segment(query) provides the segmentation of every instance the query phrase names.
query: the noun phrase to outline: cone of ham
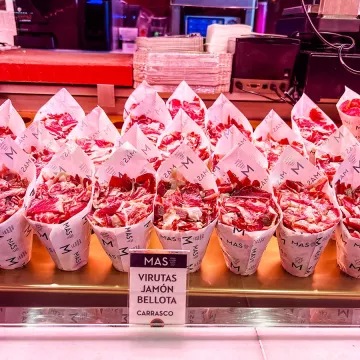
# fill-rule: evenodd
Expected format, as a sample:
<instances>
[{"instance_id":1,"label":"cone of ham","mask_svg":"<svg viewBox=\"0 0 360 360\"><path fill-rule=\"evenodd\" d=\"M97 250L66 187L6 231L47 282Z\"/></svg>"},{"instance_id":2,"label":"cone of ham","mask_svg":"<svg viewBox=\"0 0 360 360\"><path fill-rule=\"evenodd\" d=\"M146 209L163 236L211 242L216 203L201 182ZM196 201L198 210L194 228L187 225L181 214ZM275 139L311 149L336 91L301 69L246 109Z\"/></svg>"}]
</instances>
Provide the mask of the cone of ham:
<instances>
[{"instance_id":1,"label":"cone of ham","mask_svg":"<svg viewBox=\"0 0 360 360\"><path fill-rule=\"evenodd\" d=\"M242 149L248 156L254 158L255 161L265 169L269 168L268 167L268 163L266 159L263 155L234 124L228 130L224 130L223 134L217 143L213 152L210 157L209 166L213 172L216 168L216 167L220 160L230 152L234 147L238 147Z\"/></svg>"},{"instance_id":2,"label":"cone of ham","mask_svg":"<svg viewBox=\"0 0 360 360\"><path fill-rule=\"evenodd\" d=\"M228 129L232 126L234 126L250 141L252 140L252 136L253 130L251 125L247 118L243 115L239 109L225 97L225 95L221 94L211 107L206 111L205 120L206 130L211 142L212 149L215 148L219 140Z\"/></svg>"},{"instance_id":3,"label":"cone of ham","mask_svg":"<svg viewBox=\"0 0 360 360\"><path fill-rule=\"evenodd\" d=\"M15 269L23 266L29 262L31 257L33 232L24 215L24 206L30 197L35 185L36 175L36 171L35 166L28 155L12 140L9 135L0 142L0 186L1 190L0 205L0 269Z\"/></svg>"},{"instance_id":4,"label":"cone of ham","mask_svg":"<svg viewBox=\"0 0 360 360\"><path fill-rule=\"evenodd\" d=\"M274 188L274 194L283 213L283 218L277 229L277 236L282 266L286 271L295 276L306 277L313 273L320 257L341 218L341 214L331 187L326 176L306 159L291 147L287 147L282 154L270 175L270 180Z\"/></svg>"},{"instance_id":5,"label":"cone of ham","mask_svg":"<svg viewBox=\"0 0 360 360\"><path fill-rule=\"evenodd\" d=\"M339 100L336 106L338 110L341 120L344 126L346 126L359 142L360 140L360 95L347 87L345 87L345 92Z\"/></svg>"},{"instance_id":6,"label":"cone of ham","mask_svg":"<svg viewBox=\"0 0 360 360\"><path fill-rule=\"evenodd\" d=\"M156 147L144 134L141 130L138 124L135 123L126 133L119 138L116 143L116 147L119 147L125 143L128 142L133 146L139 151L141 155L145 157L148 161L154 168L156 171L162 163L162 156L160 152Z\"/></svg>"},{"instance_id":7,"label":"cone of ham","mask_svg":"<svg viewBox=\"0 0 360 360\"><path fill-rule=\"evenodd\" d=\"M38 235L41 242L47 249L54 262L59 269L67 271L73 271L79 269L87 264L90 244L90 225L85 217L91 209L92 203L94 176L94 166L92 162L82 149L73 142L68 142L54 155L52 159L42 170L37 180L35 189L26 203L26 216L29 222Z\"/></svg>"},{"instance_id":8,"label":"cone of ham","mask_svg":"<svg viewBox=\"0 0 360 360\"><path fill-rule=\"evenodd\" d=\"M0 107L0 139L10 136L14 141L21 132L25 130L25 124L23 120L16 110L13 106L10 100L8 98Z\"/></svg>"},{"instance_id":9,"label":"cone of ham","mask_svg":"<svg viewBox=\"0 0 360 360\"><path fill-rule=\"evenodd\" d=\"M275 200L272 188L267 172L251 157L240 148L236 147L220 161L214 174L217 179L218 187L220 194L219 204L220 210L219 220L216 228L220 239L220 243L227 266L233 273L244 275L250 275L256 272L262 256L281 219L281 212Z\"/></svg>"},{"instance_id":10,"label":"cone of ham","mask_svg":"<svg viewBox=\"0 0 360 360\"><path fill-rule=\"evenodd\" d=\"M331 183L336 172L339 167L344 160L351 152L354 147L360 146L360 144L355 137L348 128L343 125L338 129L316 150L315 155L315 163L318 168L325 173L328 178L329 182Z\"/></svg>"},{"instance_id":11,"label":"cone of ham","mask_svg":"<svg viewBox=\"0 0 360 360\"><path fill-rule=\"evenodd\" d=\"M333 180L333 185L343 217L336 232L337 252L337 262L341 270L352 277L360 278L360 149L357 145L345 159L338 169Z\"/></svg>"},{"instance_id":12,"label":"cone of ham","mask_svg":"<svg viewBox=\"0 0 360 360\"><path fill-rule=\"evenodd\" d=\"M183 109L180 109L171 122L160 136L157 143L157 147L161 152L163 159L167 159L183 143L188 145L202 161L208 162L210 155L210 143L207 137L201 127L187 115Z\"/></svg>"},{"instance_id":13,"label":"cone of ham","mask_svg":"<svg viewBox=\"0 0 360 360\"><path fill-rule=\"evenodd\" d=\"M126 119L135 108L140 105L143 101L149 97L156 98L156 102L162 100L153 87L151 86L144 80L132 93L126 101L124 106L123 119Z\"/></svg>"},{"instance_id":14,"label":"cone of ham","mask_svg":"<svg viewBox=\"0 0 360 360\"><path fill-rule=\"evenodd\" d=\"M123 135L135 124L137 124L148 139L149 139L155 146L159 137L172 120L171 116L163 100L156 93L148 95L134 110L133 109L124 121L121 131L121 135Z\"/></svg>"},{"instance_id":15,"label":"cone of ham","mask_svg":"<svg viewBox=\"0 0 360 360\"><path fill-rule=\"evenodd\" d=\"M311 163L315 164L315 152L317 148L335 132L337 128L333 121L304 93L300 99L293 108L291 113L292 127L293 131L304 139L304 143Z\"/></svg>"},{"instance_id":16,"label":"cone of ham","mask_svg":"<svg viewBox=\"0 0 360 360\"><path fill-rule=\"evenodd\" d=\"M63 88L56 93L46 104L42 106L35 116L34 121L40 121L60 145L64 144L65 140L80 120L82 120L85 116L83 109L65 88Z\"/></svg>"},{"instance_id":17,"label":"cone of ham","mask_svg":"<svg viewBox=\"0 0 360 360\"><path fill-rule=\"evenodd\" d=\"M293 131L280 117L274 110L271 110L261 123L256 128L253 135L255 147L261 152L268 162L268 169L270 170L274 167L283 151L285 150L288 145L292 147L305 157L307 157L306 150L301 136Z\"/></svg>"},{"instance_id":18,"label":"cone of ham","mask_svg":"<svg viewBox=\"0 0 360 360\"><path fill-rule=\"evenodd\" d=\"M38 177L43 167L50 162L55 153L61 149L59 145L54 138L41 122L33 122L32 124L19 134L16 140L18 144L25 152L29 154L36 167L36 176Z\"/></svg>"},{"instance_id":19,"label":"cone of ham","mask_svg":"<svg viewBox=\"0 0 360 360\"><path fill-rule=\"evenodd\" d=\"M186 82L187 81L182 81L169 98L166 103L166 105L170 112L172 118L174 118L180 109L183 109L190 118L198 124L201 128L205 128L205 119L206 107L204 103L201 99L191 88Z\"/></svg>"},{"instance_id":20,"label":"cone of ham","mask_svg":"<svg viewBox=\"0 0 360 360\"><path fill-rule=\"evenodd\" d=\"M160 167L157 173L157 190L154 205L154 228L164 249L175 250L188 250L188 272L194 272L199 270L211 235L217 222L218 214L218 190L214 177L203 162L186 144L182 144Z\"/></svg>"},{"instance_id":21,"label":"cone of ham","mask_svg":"<svg viewBox=\"0 0 360 360\"><path fill-rule=\"evenodd\" d=\"M115 149L115 144L120 136L119 133L114 125L101 107L97 106L83 119L79 122L68 136L68 140L72 140L79 146L80 146L85 153L92 161L96 169L106 160L109 158Z\"/></svg>"},{"instance_id":22,"label":"cone of ham","mask_svg":"<svg viewBox=\"0 0 360 360\"><path fill-rule=\"evenodd\" d=\"M149 162L130 143L126 142L116 150L112 156L98 169L95 186L92 210L88 215L88 219L103 248L111 260L115 268L120 271L129 271L130 261L129 250L134 249L145 249L148 244L152 227L153 213L153 205L156 184L155 171Z\"/></svg>"}]
</instances>

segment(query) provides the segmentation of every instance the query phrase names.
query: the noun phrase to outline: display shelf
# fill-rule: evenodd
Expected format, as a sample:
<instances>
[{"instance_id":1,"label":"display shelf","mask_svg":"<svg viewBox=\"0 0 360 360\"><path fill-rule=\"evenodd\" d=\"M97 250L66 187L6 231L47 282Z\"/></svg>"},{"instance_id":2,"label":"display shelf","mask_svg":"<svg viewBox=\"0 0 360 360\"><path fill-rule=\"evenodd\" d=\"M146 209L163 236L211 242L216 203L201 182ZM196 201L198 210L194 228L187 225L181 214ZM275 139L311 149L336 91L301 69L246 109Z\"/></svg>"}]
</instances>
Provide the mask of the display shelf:
<instances>
[{"instance_id":1,"label":"display shelf","mask_svg":"<svg viewBox=\"0 0 360 360\"><path fill-rule=\"evenodd\" d=\"M212 307L210 306L232 307L357 307L360 299L360 281L342 273L336 264L336 244L332 239L325 250L313 275L307 278L297 278L287 273L281 266L279 252L276 238L272 238L264 254L257 272L251 276L242 276L231 273L226 267L215 231L212 236L200 271L189 275L189 306ZM0 306L79 306L83 307L100 306L127 306L128 274L119 272L113 268L111 262L105 253L95 235L92 235L88 265L75 272L66 272L56 269L49 255L38 239L34 240L32 260L25 268L14 270L0 270ZM159 248L160 244L154 232L151 238L151 248Z\"/></svg>"}]
</instances>

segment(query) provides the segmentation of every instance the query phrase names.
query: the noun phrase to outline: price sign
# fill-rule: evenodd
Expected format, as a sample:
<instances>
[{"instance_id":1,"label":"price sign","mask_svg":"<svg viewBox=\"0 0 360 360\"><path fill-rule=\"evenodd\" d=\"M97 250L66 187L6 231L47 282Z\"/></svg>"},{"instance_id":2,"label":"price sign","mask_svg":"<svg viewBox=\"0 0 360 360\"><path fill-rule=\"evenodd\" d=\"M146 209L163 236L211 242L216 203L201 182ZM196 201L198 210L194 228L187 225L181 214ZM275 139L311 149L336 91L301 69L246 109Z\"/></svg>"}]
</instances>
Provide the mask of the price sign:
<instances>
[{"instance_id":1,"label":"price sign","mask_svg":"<svg viewBox=\"0 0 360 360\"><path fill-rule=\"evenodd\" d=\"M166 252L146 250L135 250L130 253L130 272L129 279L130 283L129 306L129 324L146 324L155 325L170 324L172 325L185 324L186 306L187 268L187 251L172 251Z\"/></svg>"}]
</instances>

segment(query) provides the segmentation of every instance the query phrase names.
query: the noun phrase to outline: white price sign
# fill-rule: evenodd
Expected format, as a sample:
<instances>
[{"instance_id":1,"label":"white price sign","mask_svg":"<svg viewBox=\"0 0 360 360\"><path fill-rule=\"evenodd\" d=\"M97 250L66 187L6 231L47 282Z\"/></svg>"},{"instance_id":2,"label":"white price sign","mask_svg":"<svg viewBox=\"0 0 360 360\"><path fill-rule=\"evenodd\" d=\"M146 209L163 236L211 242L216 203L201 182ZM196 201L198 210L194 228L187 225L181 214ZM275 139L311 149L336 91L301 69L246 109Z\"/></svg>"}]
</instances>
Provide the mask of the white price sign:
<instances>
[{"instance_id":1,"label":"white price sign","mask_svg":"<svg viewBox=\"0 0 360 360\"><path fill-rule=\"evenodd\" d=\"M187 252L153 252L145 250L137 250L130 253L130 272L129 279L130 283L129 306L129 324L163 324L174 325L185 324L186 308L187 266Z\"/></svg>"}]
</instances>

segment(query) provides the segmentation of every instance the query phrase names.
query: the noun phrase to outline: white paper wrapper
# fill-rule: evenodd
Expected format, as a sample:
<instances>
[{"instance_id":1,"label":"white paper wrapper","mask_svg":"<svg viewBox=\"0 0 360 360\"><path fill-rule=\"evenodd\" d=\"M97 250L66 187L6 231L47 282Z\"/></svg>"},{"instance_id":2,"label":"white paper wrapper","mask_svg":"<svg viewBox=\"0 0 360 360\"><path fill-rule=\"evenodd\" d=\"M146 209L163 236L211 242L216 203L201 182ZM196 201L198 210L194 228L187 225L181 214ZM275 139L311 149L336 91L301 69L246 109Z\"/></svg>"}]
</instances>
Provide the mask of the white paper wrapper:
<instances>
[{"instance_id":1,"label":"white paper wrapper","mask_svg":"<svg viewBox=\"0 0 360 360\"><path fill-rule=\"evenodd\" d=\"M314 234L302 233L298 233L285 227L281 221L277 230L277 236L280 252L281 262L284 269L294 276L303 277L307 277L313 273L320 257L335 229L336 225L325 231ZM304 184L309 185L316 183L319 179L323 178L324 174L292 148L288 147L283 153L270 175L270 180L273 186L277 187L286 180L298 181ZM339 209L332 189L328 182L324 187L323 191L328 195L332 203Z\"/></svg>"},{"instance_id":2,"label":"white paper wrapper","mask_svg":"<svg viewBox=\"0 0 360 360\"><path fill-rule=\"evenodd\" d=\"M142 155L151 163L153 159L162 159L162 156L160 152L148 138L146 137L137 124L134 124L127 132L118 139L115 145L117 147L119 147L125 143L128 142L137 149L140 153Z\"/></svg>"},{"instance_id":3,"label":"white paper wrapper","mask_svg":"<svg viewBox=\"0 0 360 360\"><path fill-rule=\"evenodd\" d=\"M210 168L214 169L213 162L214 157L217 156L221 159L229 153L234 147L238 147L242 149L247 155L253 158L259 164L265 169L269 168L268 167L268 163L266 159L262 154L238 129L234 124L227 130L226 130L218 142L211 157L210 164Z\"/></svg>"},{"instance_id":4,"label":"white paper wrapper","mask_svg":"<svg viewBox=\"0 0 360 360\"><path fill-rule=\"evenodd\" d=\"M337 262L341 270L352 277L360 278L360 239L352 236L342 221L341 221L336 231L337 255ZM360 184L360 147L358 146L353 148L349 155L348 155L340 166L335 175L333 181L333 186L339 181L346 184L351 184L352 188L357 188Z\"/></svg>"},{"instance_id":5,"label":"white paper wrapper","mask_svg":"<svg viewBox=\"0 0 360 360\"><path fill-rule=\"evenodd\" d=\"M186 82L187 81L182 81L178 86L173 93L168 99L166 103L167 108L169 108L169 104L173 99L177 99L183 102L183 101L192 102L196 96L200 99L200 105L202 109L204 109L205 115L207 109L205 104L202 100L191 88ZM205 125L205 119L204 121L204 127Z\"/></svg>"},{"instance_id":6,"label":"white paper wrapper","mask_svg":"<svg viewBox=\"0 0 360 360\"><path fill-rule=\"evenodd\" d=\"M332 123L336 127L334 123L315 103L304 93L298 102L296 103L291 112L292 125L292 129L296 135L301 136L300 130L297 124L295 123L294 118L301 117L308 117L311 110L315 108L321 112L327 124L331 125ZM315 162L315 153L317 146L305 139L302 139L306 147L307 153L308 153L310 162L314 164Z\"/></svg>"},{"instance_id":7,"label":"white paper wrapper","mask_svg":"<svg viewBox=\"0 0 360 360\"><path fill-rule=\"evenodd\" d=\"M281 219L281 211L278 206L279 220L275 226L263 231L248 232L234 227L219 223L217 225L217 231L220 239L220 243L225 259L228 268L234 273L244 275L251 275L256 271L263 254ZM273 194L273 190L267 172L258 163L239 147L236 147L220 161L214 175L225 183L229 181L227 173L230 170L241 180L247 177L250 181L258 180L263 190ZM275 205L276 201L274 197Z\"/></svg>"},{"instance_id":8,"label":"white paper wrapper","mask_svg":"<svg viewBox=\"0 0 360 360\"><path fill-rule=\"evenodd\" d=\"M79 269L87 264L89 251L90 239L90 225L87 220L86 216L90 210L92 205L92 195L89 203L84 209L62 224L47 224L27 219L37 233L41 242L47 249L54 262L59 269L67 271L73 271ZM72 142L68 142L55 154L50 163L45 166L36 182L37 185L43 182L42 173L56 176L60 172L65 172L70 175L78 175L82 178L89 178L92 182L92 194L94 183L94 165L78 145ZM30 197L25 205L29 206L31 199ZM35 191L31 196L35 196Z\"/></svg>"},{"instance_id":9,"label":"white paper wrapper","mask_svg":"<svg viewBox=\"0 0 360 360\"><path fill-rule=\"evenodd\" d=\"M147 217L137 224L119 228L107 228L98 226L90 223L103 248L111 260L115 268L120 271L129 272L130 261L129 250L134 249L146 249L148 244L152 227L153 213L150 213ZM155 172L153 168L146 159L130 143L126 142L116 150L112 156L99 168L97 175L99 183L109 182L113 175L126 174L131 178L135 178L146 173L152 173L155 177Z\"/></svg>"},{"instance_id":10,"label":"white paper wrapper","mask_svg":"<svg viewBox=\"0 0 360 360\"><path fill-rule=\"evenodd\" d=\"M15 136L18 136L26 127L24 121L13 106L10 100L8 98L0 107L0 126L3 127L7 127L12 131Z\"/></svg>"},{"instance_id":11,"label":"white paper wrapper","mask_svg":"<svg viewBox=\"0 0 360 360\"><path fill-rule=\"evenodd\" d=\"M267 116L263 120L256 128L253 134L254 141L255 140L261 137L265 140L269 134L274 140L279 141L286 138L290 144L295 141L300 143L304 145L304 141L304 140L299 133L295 133L281 118L274 110L271 110ZM308 158L306 150L304 146L304 157Z\"/></svg>"},{"instance_id":12,"label":"white paper wrapper","mask_svg":"<svg viewBox=\"0 0 360 360\"><path fill-rule=\"evenodd\" d=\"M167 127L164 132L160 136L157 143L157 147L159 147L164 137L174 132L180 132L186 134L193 132L197 134L201 137L201 143L199 148L207 148L209 155L210 153L210 142L206 135L200 126L195 123L181 108L176 115L173 120ZM166 150L166 152L161 152L164 158L168 155ZM203 161L208 160L207 158Z\"/></svg>"},{"instance_id":13,"label":"white paper wrapper","mask_svg":"<svg viewBox=\"0 0 360 360\"><path fill-rule=\"evenodd\" d=\"M360 146L360 144L355 137L348 128L343 125L333 134L316 150L315 155L315 160L323 154L339 155L345 158L349 155L354 148Z\"/></svg>"},{"instance_id":14,"label":"white paper wrapper","mask_svg":"<svg viewBox=\"0 0 360 360\"><path fill-rule=\"evenodd\" d=\"M115 145L120 137L119 132L101 107L97 106L83 119L77 124L68 136L68 140L73 140L87 138L85 139L99 140L103 140L114 143L114 147L110 150L112 154L115 149ZM106 154L103 158L106 160L110 155Z\"/></svg>"},{"instance_id":15,"label":"white paper wrapper","mask_svg":"<svg viewBox=\"0 0 360 360\"><path fill-rule=\"evenodd\" d=\"M144 80L131 94L125 103L123 115L123 118L126 119L128 115L130 115L133 106L137 106L143 102L146 98L155 96L160 98L155 89L151 86Z\"/></svg>"},{"instance_id":16,"label":"white paper wrapper","mask_svg":"<svg viewBox=\"0 0 360 360\"><path fill-rule=\"evenodd\" d=\"M25 152L30 153L31 151L31 146L35 147L39 151L44 151L45 149L51 151L55 153L60 150L60 146L55 139L45 127L42 123L37 121L32 123L32 124L19 134L15 141Z\"/></svg>"},{"instance_id":17,"label":"white paper wrapper","mask_svg":"<svg viewBox=\"0 0 360 360\"><path fill-rule=\"evenodd\" d=\"M228 124L228 119L229 117L235 120L238 124L243 125L244 128L252 134L253 134L253 129L249 121L237 107L222 94L220 95L211 107L206 111L205 118L205 126L207 130L210 122L217 124L221 123Z\"/></svg>"},{"instance_id":18,"label":"white paper wrapper","mask_svg":"<svg viewBox=\"0 0 360 360\"><path fill-rule=\"evenodd\" d=\"M177 169L190 183L199 183L205 190L212 189L218 192L215 179L204 163L197 156L186 144L182 144L160 167L157 173L157 183L161 180L168 180L171 174L172 170ZM188 259L188 272L194 272L200 269L201 262L205 254L208 242L216 224L217 218L214 221L204 228L197 231L185 231L181 232L168 230L163 230L154 226L156 232L163 247L170 250L189 250Z\"/></svg>"},{"instance_id":19,"label":"white paper wrapper","mask_svg":"<svg viewBox=\"0 0 360 360\"><path fill-rule=\"evenodd\" d=\"M56 152L60 150L60 146L59 146L54 138L50 133L44 126L41 122L33 122L32 124L19 134L15 141L25 152L29 153L32 146L36 148L37 150L42 151L46 149L56 153Z\"/></svg>"},{"instance_id":20,"label":"white paper wrapper","mask_svg":"<svg viewBox=\"0 0 360 360\"><path fill-rule=\"evenodd\" d=\"M42 106L35 116L34 121L40 121L49 114L59 114L67 112L76 120L79 121L85 117L85 113L81 107L77 102L65 88L63 88L56 93L47 103Z\"/></svg>"},{"instance_id":21,"label":"white paper wrapper","mask_svg":"<svg viewBox=\"0 0 360 360\"><path fill-rule=\"evenodd\" d=\"M152 119L163 123L165 127L172 122L171 116L164 102L157 93L152 93L154 94L150 94L145 98L142 101L125 119L124 117L124 123L121 130L121 135L124 135L129 129L132 118L136 118L144 115Z\"/></svg>"},{"instance_id":22,"label":"white paper wrapper","mask_svg":"<svg viewBox=\"0 0 360 360\"><path fill-rule=\"evenodd\" d=\"M346 101L349 100L360 99L360 95L352 90L345 86L345 91L344 93L336 105L340 117L342 122L350 131L356 138L359 142L360 140L360 117L358 116L351 116L346 114L340 110L340 106Z\"/></svg>"},{"instance_id":23,"label":"white paper wrapper","mask_svg":"<svg viewBox=\"0 0 360 360\"><path fill-rule=\"evenodd\" d=\"M0 269L15 269L23 266L29 262L31 257L33 232L24 215L24 209L22 208L4 222L0 224ZM0 142L0 166L4 165L11 170L16 172L23 178L25 178L30 182L24 198L24 204L26 204L35 185L36 173L35 166L28 155L8 136Z\"/></svg>"}]
</instances>

